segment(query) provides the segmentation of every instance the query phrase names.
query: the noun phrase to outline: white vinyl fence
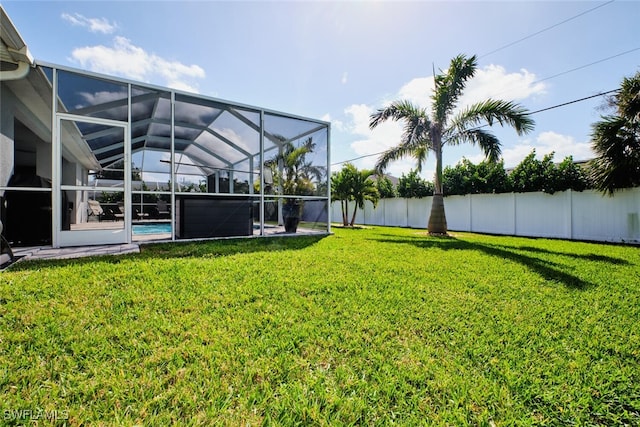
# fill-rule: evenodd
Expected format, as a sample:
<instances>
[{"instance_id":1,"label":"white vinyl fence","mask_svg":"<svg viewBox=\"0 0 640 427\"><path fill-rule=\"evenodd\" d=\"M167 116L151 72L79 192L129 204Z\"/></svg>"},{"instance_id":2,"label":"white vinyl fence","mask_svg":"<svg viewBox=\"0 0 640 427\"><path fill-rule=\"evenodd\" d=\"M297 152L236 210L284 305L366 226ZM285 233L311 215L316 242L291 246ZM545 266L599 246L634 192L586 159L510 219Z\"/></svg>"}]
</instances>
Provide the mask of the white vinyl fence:
<instances>
[{"instance_id":1,"label":"white vinyl fence","mask_svg":"<svg viewBox=\"0 0 640 427\"><path fill-rule=\"evenodd\" d=\"M466 231L493 234L631 243L640 243L640 188L624 189L611 198L593 190L578 192L569 190L551 195L540 192L528 193L484 194L445 197L444 201L448 227L452 231ZM356 224L408 227L426 229L432 197L420 199L382 199L375 210L369 201L363 210L357 210ZM333 202L332 207L332 220L339 223L342 217L339 202ZM354 205L350 204L350 220Z\"/></svg>"}]
</instances>

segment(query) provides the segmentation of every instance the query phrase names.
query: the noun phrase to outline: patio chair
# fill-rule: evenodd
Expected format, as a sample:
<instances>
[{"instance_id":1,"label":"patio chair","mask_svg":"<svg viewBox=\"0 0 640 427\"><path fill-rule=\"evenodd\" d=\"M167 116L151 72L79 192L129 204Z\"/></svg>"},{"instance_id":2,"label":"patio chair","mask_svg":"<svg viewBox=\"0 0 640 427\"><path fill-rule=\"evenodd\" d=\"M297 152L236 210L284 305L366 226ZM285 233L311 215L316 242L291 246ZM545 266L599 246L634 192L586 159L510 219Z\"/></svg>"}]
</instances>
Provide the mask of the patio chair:
<instances>
[{"instance_id":1,"label":"patio chair","mask_svg":"<svg viewBox=\"0 0 640 427\"><path fill-rule=\"evenodd\" d=\"M89 208L89 216L93 216L99 219L98 220L98 221L102 221L102 217L104 216L104 211L101 206L99 201L95 200L87 200L87 205Z\"/></svg>"},{"instance_id":2,"label":"patio chair","mask_svg":"<svg viewBox=\"0 0 640 427\"><path fill-rule=\"evenodd\" d=\"M124 220L124 211L125 211L123 202L119 202L117 205L118 208L118 212L115 212L114 215L116 221L121 220L125 221Z\"/></svg>"},{"instance_id":3,"label":"patio chair","mask_svg":"<svg viewBox=\"0 0 640 427\"><path fill-rule=\"evenodd\" d=\"M87 203L89 209L88 215L89 217L94 216L100 221L109 219L113 219L113 213L110 211L105 211L101 205L97 200L93 200L89 199Z\"/></svg>"},{"instance_id":4,"label":"patio chair","mask_svg":"<svg viewBox=\"0 0 640 427\"><path fill-rule=\"evenodd\" d=\"M158 200L156 204L157 214L158 218L170 218L171 214L170 208L169 207L166 201L162 200Z\"/></svg>"}]
</instances>

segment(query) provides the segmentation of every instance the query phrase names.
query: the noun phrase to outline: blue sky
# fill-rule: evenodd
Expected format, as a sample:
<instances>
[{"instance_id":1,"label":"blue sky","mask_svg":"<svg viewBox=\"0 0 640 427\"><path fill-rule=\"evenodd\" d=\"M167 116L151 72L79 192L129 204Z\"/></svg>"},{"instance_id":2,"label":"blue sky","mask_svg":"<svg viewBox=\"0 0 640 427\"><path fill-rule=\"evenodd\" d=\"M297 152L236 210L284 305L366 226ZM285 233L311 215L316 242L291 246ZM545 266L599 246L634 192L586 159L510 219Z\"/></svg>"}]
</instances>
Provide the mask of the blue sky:
<instances>
[{"instance_id":1,"label":"blue sky","mask_svg":"<svg viewBox=\"0 0 640 427\"><path fill-rule=\"evenodd\" d=\"M534 111L617 88L622 78L640 71L640 1L497 1L406 2L388 1L315 2L129 1L9 1L1 2L36 59L188 91L332 122L332 164L378 152L398 143L402 127L390 122L371 132L368 128L369 114L394 99L407 98L428 107L433 71L446 68L451 58L457 54L478 55L478 71L462 100L465 104L490 97L516 101ZM536 131L522 137L507 129L495 129L502 142L505 166L516 166L534 147L539 156L555 151L557 162L569 154L577 160L590 158L589 137L591 124L602 115L602 97L535 114ZM476 162L483 160L476 146L445 147L444 162L452 166L464 156ZM413 160L394 162L388 171L397 176L414 166ZM353 162L359 167L372 167L378 156L367 156ZM431 180L434 167L432 158L422 174Z\"/></svg>"}]
</instances>

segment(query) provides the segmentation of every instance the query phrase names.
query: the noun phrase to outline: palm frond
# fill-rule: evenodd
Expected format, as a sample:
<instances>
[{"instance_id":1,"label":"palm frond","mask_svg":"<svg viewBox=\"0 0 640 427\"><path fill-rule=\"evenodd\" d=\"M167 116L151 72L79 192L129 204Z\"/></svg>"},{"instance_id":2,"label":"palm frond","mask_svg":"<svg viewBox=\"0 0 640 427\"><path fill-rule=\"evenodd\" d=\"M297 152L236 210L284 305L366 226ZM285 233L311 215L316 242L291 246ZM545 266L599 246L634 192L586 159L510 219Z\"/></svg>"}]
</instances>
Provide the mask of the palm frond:
<instances>
[{"instance_id":1,"label":"palm frond","mask_svg":"<svg viewBox=\"0 0 640 427\"><path fill-rule=\"evenodd\" d=\"M426 158L428 151L431 147L429 132L432 125L426 110L417 106L406 100L402 100L394 102L386 108L382 109L371 115L370 128L372 129L387 120L400 121L404 122L403 134L399 145L391 148L381 155L375 167L378 173L382 173L387 167L390 162L406 157L411 156L415 157L418 163L418 167L420 170Z\"/></svg>"},{"instance_id":2,"label":"palm frond","mask_svg":"<svg viewBox=\"0 0 640 427\"><path fill-rule=\"evenodd\" d=\"M460 96L465 88L467 82L475 73L477 65L477 59L475 55L468 58L461 54L452 59L449 67L445 73L434 76L435 84L435 90L432 97L433 103L433 117L435 121L444 125L449 115L454 109Z\"/></svg>"},{"instance_id":3,"label":"palm frond","mask_svg":"<svg viewBox=\"0 0 640 427\"><path fill-rule=\"evenodd\" d=\"M387 107L380 109L375 113L370 116L370 121L369 128L373 129L383 122L388 120L397 121L414 118L415 117L423 117L428 121L428 113L422 108L413 104L407 100L398 100L400 101L395 101Z\"/></svg>"},{"instance_id":4,"label":"palm frond","mask_svg":"<svg viewBox=\"0 0 640 427\"><path fill-rule=\"evenodd\" d=\"M597 189L611 195L618 189L640 185L640 126L631 126L628 120L622 117L614 116L609 116L593 125L592 140L592 148L597 157L590 162L590 175Z\"/></svg>"},{"instance_id":5,"label":"palm frond","mask_svg":"<svg viewBox=\"0 0 640 427\"><path fill-rule=\"evenodd\" d=\"M487 160L492 163L496 163L500 160L502 152L500 142L496 136L490 132L482 129L475 128L456 133L452 138L448 140L448 144L455 145L465 143L470 143L474 145L478 145L483 151Z\"/></svg>"},{"instance_id":6,"label":"palm frond","mask_svg":"<svg viewBox=\"0 0 640 427\"><path fill-rule=\"evenodd\" d=\"M416 150L420 148L416 142L410 143L408 141L404 141L396 146L390 148L383 153L378 159L375 166L376 173L382 174L386 169L390 163L394 161L399 160L406 157L415 156Z\"/></svg>"},{"instance_id":7,"label":"palm frond","mask_svg":"<svg viewBox=\"0 0 640 427\"><path fill-rule=\"evenodd\" d=\"M619 91L615 96L619 115L633 121L640 122L640 71L634 77L624 78Z\"/></svg>"},{"instance_id":8,"label":"palm frond","mask_svg":"<svg viewBox=\"0 0 640 427\"><path fill-rule=\"evenodd\" d=\"M520 105L512 102L501 100L488 99L484 101L471 105L456 115L452 120L447 130L447 136L452 137L456 134L474 127L486 125L491 126L496 123L502 126L508 126L513 127L519 135L525 134L533 130L535 123L526 109Z\"/></svg>"}]
</instances>

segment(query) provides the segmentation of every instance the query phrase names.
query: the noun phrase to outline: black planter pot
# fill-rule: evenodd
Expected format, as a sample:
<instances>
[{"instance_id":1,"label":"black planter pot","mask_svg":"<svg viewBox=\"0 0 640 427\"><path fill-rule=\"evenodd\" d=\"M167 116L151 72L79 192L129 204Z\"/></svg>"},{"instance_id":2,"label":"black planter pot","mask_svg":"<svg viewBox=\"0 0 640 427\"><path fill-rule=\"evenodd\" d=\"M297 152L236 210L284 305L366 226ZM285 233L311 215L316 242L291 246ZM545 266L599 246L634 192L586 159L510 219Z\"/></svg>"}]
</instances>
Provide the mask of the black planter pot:
<instances>
[{"instance_id":1,"label":"black planter pot","mask_svg":"<svg viewBox=\"0 0 640 427\"><path fill-rule=\"evenodd\" d=\"M297 229L300 219L300 211L301 206L299 202L295 201L296 202L288 202L283 205L282 213L284 222L285 232L290 233L296 233Z\"/></svg>"}]
</instances>

